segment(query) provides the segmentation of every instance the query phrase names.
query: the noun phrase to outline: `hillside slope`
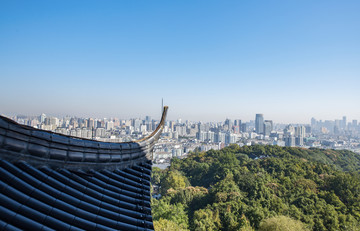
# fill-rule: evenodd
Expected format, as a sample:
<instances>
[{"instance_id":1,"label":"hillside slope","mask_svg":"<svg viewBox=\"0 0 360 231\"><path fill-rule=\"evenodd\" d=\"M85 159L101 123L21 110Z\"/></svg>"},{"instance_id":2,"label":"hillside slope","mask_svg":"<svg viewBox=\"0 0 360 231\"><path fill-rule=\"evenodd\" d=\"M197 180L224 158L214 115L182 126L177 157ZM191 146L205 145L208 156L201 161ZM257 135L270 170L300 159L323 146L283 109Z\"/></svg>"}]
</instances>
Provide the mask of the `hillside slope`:
<instances>
[{"instance_id":1,"label":"hillside slope","mask_svg":"<svg viewBox=\"0 0 360 231\"><path fill-rule=\"evenodd\" d=\"M324 150L314 149L285 148L274 146L245 146L240 148L236 144L218 151L211 150L205 153L193 153L183 160L174 159L168 169L164 170L155 169L153 177L153 184L160 184L161 199L152 201L153 216L157 230L270 230L283 229L275 225L285 224L293 230L359 230L360 212L360 194L359 159L356 153L345 151Z\"/></svg>"}]
</instances>

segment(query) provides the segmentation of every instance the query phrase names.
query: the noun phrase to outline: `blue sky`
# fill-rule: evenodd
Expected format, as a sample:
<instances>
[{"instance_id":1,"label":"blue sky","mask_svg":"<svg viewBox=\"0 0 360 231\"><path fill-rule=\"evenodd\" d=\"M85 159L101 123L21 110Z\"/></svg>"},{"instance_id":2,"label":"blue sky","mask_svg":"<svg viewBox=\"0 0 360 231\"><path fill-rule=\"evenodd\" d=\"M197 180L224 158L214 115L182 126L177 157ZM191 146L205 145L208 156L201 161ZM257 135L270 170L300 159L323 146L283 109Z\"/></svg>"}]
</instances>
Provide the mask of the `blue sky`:
<instances>
[{"instance_id":1,"label":"blue sky","mask_svg":"<svg viewBox=\"0 0 360 231\"><path fill-rule=\"evenodd\" d=\"M360 13L360 1L307 0L291 1L216 1L209 0L197 1L94 1L90 0L64 1L31 1L5 0L0 2L0 70L1 88L0 113L36 115L42 112L52 115L68 115L106 117L114 116L124 118L150 115L154 117L160 116L161 97L169 107L169 118L209 121L220 121L226 118L249 120L254 118L256 113L264 113L265 119L272 119L276 122L309 122L312 116L321 119L334 119L346 115L351 119L360 119Z\"/></svg>"}]
</instances>

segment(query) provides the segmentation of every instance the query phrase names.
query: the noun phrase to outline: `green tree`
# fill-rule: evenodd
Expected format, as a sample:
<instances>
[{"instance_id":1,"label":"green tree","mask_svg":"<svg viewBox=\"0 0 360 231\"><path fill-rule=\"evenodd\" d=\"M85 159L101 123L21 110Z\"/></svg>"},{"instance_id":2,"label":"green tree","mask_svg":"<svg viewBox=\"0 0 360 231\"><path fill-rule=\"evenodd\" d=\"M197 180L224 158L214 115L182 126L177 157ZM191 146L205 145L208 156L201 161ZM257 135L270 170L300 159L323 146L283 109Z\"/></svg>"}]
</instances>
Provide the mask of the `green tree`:
<instances>
[{"instance_id":1,"label":"green tree","mask_svg":"<svg viewBox=\"0 0 360 231\"><path fill-rule=\"evenodd\" d=\"M161 218L160 219L153 222L154 226L154 229L157 231L185 231L188 229L185 229L180 226L176 223L170 220L165 219Z\"/></svg>"},{"instance_id":2,"label":"green tree","mask_svg":"<svg viewBox=\"0 0 360 231\"><path fill-rule=\"evenodd\" d=\"M215 185L212 190L213 195L214 193L215 198L215 202L224 202L230 200L235 200L243 198L243 197L239 188L233 179L233 175L231 173L227 175L226 176L226 177Z\"/></svg>"},{"instance_id":3,"label":"green tree","mask_svg":"<svg viewBox=\"0 0 360 231\"><path fill-rule=\"evenodd\" d=\"M202 209L195 211L194 216L194 230L199 231L207 231L220 230L221 228L221 222L220 220L218 211L212 211L212 210L208 208L206 209Z\"/></svg>"},{"instance_id":4,"label":"green tree","mask_svg":"<svg viewBox=\"0 0 360 231\"><path fill-rule=\"evenodd\" d=\"M207 195L208 194L208 190L206 188L202 187L196 187L188 186L190 187L182 188L181 188L177 190L168 190L168 196L171 197L171 203L181 203L181 204L189 206L193 201L194 200L197 202Z\"/></svg>"},{"instance_id":5,"label":"green tree","mask_svg":"<svg viewBox=\"0 0 360 231\"><path fill-rule=\"evenodd\" d=\"M303 231L307 230L302 222L285 216L276 216L278 217L274 217L266 219L261 222L258 230L261 231Z\"/></svg>"},{"instance_id":6,"label":"green tree","mask_svg":"<svg viewBox=\"0 0 360 231\"><path fill-rule=\"evenodd\" d=\"M154 185L159 185L161 181L161 180L164 176L164 171L157 167L153 167L152 171L151 182Z\"/></svg>"},{"instance_id":7,"label":"green tree","mask_svg":"<svg viewBox=\"0 0 360 231\"><path fill-rule=\"evenodd\" d=\"M168 169L163 171L155 171L154 181L158 183L159 177L162 191L162 199L152 201L153 221L170 230L174 227L178 229L202 230L247 231L254 229L267 230L290 230L285 228L320 231L324 230L359 230L360 214L360 176L356 171L348 172L343 170L359 169L360 163L360 156L353 153L333 150L307 149L259 145L239 147L235 144L221 150L211 150L207 152L195 152L190 154L184 159L174 159ZM265 158L253 159L260 156L265 156ZM193 186L189 186L189 180Z\"/></svg>"},{"instance_id":8,"label":"green tree","mask_svg":"<svg viewBox=\"0 0 360 231\"><path fill-rule=\"evenodd\" d=\"M179 203L177 204L170 204L170 202L168 198L163 198L159 200L153 199L152 200L152 216L154 221L162 219L164 219L172 221L178 225L180 227L186 230L189 226L188 216L185 210L185 206Z\"/></svg>"},{"instance_id":9,"label":"green tree","mask_svg":"<svg viewBox=\"0 0 360 231\"><path fill-rule=\"evenodd\" d=\"M161 187L161 194L164 195L165 195L170 188L175 189L184 188L189 185L189 180L178 171L174 170L172 171L168 171L162 182Z\"/></svg>"}]
</instances>

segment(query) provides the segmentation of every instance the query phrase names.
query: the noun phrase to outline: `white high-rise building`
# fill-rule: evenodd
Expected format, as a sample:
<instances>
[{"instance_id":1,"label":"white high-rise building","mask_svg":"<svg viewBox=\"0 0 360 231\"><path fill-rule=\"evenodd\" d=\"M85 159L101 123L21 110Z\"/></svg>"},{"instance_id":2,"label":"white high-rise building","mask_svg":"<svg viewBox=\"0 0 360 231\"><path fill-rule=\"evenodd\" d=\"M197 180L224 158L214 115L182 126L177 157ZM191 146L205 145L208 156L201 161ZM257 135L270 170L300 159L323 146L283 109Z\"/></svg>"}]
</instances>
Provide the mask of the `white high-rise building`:
<instances>
[{"instance_id":1,"label":"white high-rise building","mask_svg":"<svg viewBox=\"0 0 360 231\"><path fill-rule=\"evenodd\" d=\"M114 128L114 124L113 121L109 121L107 122L106 123L106 130L112 130Z\"/></svg>"},{"instance_id":2,"label":"white high-rise building","mask_svg":"<svg viewBox=\"0 0 360 231\"><path fill-rule=\"evenodd\" d=\"M303 125L296 127L295 130L295 144L298 146L303 146L303 141L306 133L306 129L305 126L301 126Z\"/></svg>"},{"instance_id":3,"label":"white high-rise building","mask_svg":"<svg viewBox=\"0 0 360 231\"><path fill-rule=\"evenodd\" d=\"M44 123L45 121L46 116L43 112L40 116L40 123Z\"/></svg>"}]
</instances>

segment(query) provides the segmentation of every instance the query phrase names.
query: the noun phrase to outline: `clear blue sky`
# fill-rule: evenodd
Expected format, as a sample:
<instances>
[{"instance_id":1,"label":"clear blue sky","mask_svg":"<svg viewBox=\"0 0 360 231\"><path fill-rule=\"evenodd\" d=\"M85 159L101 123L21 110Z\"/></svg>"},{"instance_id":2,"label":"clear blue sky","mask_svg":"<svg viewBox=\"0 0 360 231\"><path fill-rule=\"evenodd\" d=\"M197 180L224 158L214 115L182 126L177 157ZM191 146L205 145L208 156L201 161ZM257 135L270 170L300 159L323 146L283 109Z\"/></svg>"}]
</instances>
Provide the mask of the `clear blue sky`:
<instances>
[{"instance_id":1,"label":"clear blue sky","mask_svg":"<svg viewBox=\"0 0 360 231\"><path fill-rule=\"evenodd\" d=\"M110 0L104 1L82 0L55 0L33 1L1 0L0 5L0 114L17 114L36 115L42 112L52 115L68 115L105 117L114 116L123 118L149 115L159 117L162 96L165 103L170 106L169 119L184 119L208 121L220 121L226 118L249 120L254 118L256 113L264 113L265 119L272 119L276 122L309 122L312 116L321 119L334 119L346 115L351 119L360 119L360 1L303 0L293 1L214 1L210 0L194 1L160 1Z\"/></svg>"}]
</instances>

